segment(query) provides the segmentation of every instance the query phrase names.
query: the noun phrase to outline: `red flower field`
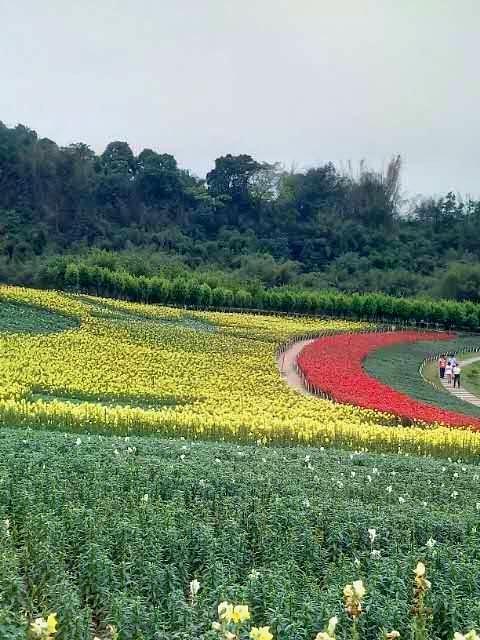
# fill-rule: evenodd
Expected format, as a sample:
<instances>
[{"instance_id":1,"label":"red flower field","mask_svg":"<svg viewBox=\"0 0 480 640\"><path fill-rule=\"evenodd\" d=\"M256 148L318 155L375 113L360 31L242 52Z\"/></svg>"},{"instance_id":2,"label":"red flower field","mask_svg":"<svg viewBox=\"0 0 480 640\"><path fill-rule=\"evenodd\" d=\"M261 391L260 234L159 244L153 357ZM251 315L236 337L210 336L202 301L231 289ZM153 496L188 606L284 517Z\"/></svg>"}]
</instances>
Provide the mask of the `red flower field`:
<instances>
[{"instance_id":1,"label":"red flower field","mask_svg":"<svg viewBox=\"0 0 480 640\"><path fill-rule=\"evenodd\" d=\"M316 389L324 392L338 402L351 404L392 414L408 420L442 424L456 427L469 426L476 430L480 430L480 419L443 409L415 400L404 394L393 389L365 372L362 365L363 361L368 354L377 349L399 343L407 343L419 341L453 339L455 334L440 334L433 332L424 332L410 331L406 332L373 333L338 335L322 338L305 347L299 355L297 363L307 382Z\"/></svg>"}]
</instances>

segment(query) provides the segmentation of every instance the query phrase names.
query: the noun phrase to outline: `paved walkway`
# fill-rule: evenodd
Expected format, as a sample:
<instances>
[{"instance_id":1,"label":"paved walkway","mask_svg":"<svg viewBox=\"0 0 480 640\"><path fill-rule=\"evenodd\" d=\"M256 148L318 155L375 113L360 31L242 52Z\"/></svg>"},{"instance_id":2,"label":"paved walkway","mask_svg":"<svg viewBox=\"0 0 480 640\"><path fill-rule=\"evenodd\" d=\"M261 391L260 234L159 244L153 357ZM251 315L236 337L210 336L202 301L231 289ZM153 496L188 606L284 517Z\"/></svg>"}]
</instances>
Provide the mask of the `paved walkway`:
<instances>
[{"instance_id":1,"label":"paved walkway","mask_svg":"<svg viewBox=\"0 0 480 640\"><path fill-rule=\"evenodd\" d=\"M478 407L480 407L480 398L469 392L463 388L453 388L453 384L449 385L447 382L446 378L442 379L439 379L444 388L450 393L462 400ZM464 360L460 362L460 366L463 370L464 367L474 363L475 362L480 361L480 356L477 356Z\"/></svg>"},{"instance_id":2,"label":"paved walkway","mask_svg":"<svg viewBox=\"0 0 480 640\"><path fill-rule=\"evenodd\" d=\"M288 385L298 392L304 395L311 395L304 385L296 370L296 361L298 356L305 346L312 343L318 338L303 340L293 344L282 354L277 359L278 366L283 379L285 380Z\"/></svg>"}]
</instances>

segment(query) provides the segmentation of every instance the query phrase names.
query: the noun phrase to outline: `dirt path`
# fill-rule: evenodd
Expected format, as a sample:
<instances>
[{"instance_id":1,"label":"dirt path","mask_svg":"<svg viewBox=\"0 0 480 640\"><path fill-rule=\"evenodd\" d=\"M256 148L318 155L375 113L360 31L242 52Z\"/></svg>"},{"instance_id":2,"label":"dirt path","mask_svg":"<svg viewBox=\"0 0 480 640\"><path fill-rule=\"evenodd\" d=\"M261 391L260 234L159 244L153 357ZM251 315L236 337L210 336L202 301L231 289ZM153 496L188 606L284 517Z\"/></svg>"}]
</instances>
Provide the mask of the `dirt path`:
<instances>
[{"instance_id":1,"label":"dirt path","mask_svg":"<svg viewBox=\"0 0 480 640\"><path fill-rule=\"evenodd\" d=\"M302 340L293 344L282 354L281 353L277 359L277 363L282 377L289 386L298 392L307 395L311 395L304 386L302 380L296 370L296 361L298 356L305 346L312 343L318 338L311 339Z\"/></svg>"},{"instance_id":2,"label":"dirt path","mask_svg":"<svg viewBox=\"0 0 480 640\"><path fill-rule=\"evenodd\" d=\"M475 406L480 407L480 398L469 392L463 388L453 388L453 384L448 384L446 378L442 379L439 379L445 390L446 390L453 395L464 401L469 403ZM459 363L461 368L478 361L480 361L480 356L476 356L471 358L463 360Z\"/></svg>"}]
</instances>

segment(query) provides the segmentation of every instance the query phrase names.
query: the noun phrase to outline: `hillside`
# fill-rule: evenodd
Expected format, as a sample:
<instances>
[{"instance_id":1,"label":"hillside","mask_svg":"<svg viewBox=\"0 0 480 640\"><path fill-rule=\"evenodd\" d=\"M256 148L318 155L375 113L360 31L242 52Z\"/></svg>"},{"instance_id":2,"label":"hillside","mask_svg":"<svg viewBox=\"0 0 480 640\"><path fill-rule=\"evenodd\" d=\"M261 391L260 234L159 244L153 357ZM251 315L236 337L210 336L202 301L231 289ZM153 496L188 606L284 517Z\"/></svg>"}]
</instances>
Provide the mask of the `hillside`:
<instances>
[{"instance_id":1,"label":"hillside","mask_svg":"<svg viewBox=\"0 0 480 640\"><path fill-rule=\"evenodd\" d=\"M477 231L480 224L480 203L448 194L443 197L421 199L406 203L402 197L400 177L401 160L395 156L383 173L361 166L358 172L344 173L330 163L303 171L286 172L281 167L256 160L248 155L226 155L218 158L204 181L179 168L173 156L146 148L136 156L126 142L114 141L99 156L82 142L63 148L22 125L11 129L0 123L0 279L12 283L39 284L56 256L74 254L102 266L111 262L135 275L176 277L200 274L201 279L216 278L238 286L248 284L263 286L294 285L301 288L346 291L378 291L395 295L426 294L475 301L480 300L480 241ZM109 251L98 254L95 248Z\"/></svg>"}]
</instances>

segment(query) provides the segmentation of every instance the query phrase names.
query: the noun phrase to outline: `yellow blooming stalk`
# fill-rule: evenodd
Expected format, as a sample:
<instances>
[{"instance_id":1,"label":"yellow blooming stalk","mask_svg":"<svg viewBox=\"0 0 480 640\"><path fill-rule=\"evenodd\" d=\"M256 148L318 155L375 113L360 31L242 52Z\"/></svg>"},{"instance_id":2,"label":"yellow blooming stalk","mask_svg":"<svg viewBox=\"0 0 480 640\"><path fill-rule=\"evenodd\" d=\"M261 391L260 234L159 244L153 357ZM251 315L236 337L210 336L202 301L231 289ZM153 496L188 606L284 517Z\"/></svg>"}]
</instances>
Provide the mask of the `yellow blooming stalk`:
<instances>
[{"instance_id":1,"label":"yellow blooming stalk","mask_svg":"<svg viewBox=\"0 0 480 640\"><path fill-rule=\"evenodd\" d=\"M57 632L58 623L56 613L52 613L48 615L47 619L40 617L36 618L30 625L30 636L36 640L53 640L53 639Z\"/></svg>"},{"instance_id":2,"label":"yellow blooming stalk","mask_svg":"<svg viewBox=\"0 0 480 640\"><path fill-rule=\"evenodd\" d=\"M249 636L251 640L273 640L273 635L270 631L270 629L267 625L262 627L252 627Z\"/></svg>"}]
</instances>

